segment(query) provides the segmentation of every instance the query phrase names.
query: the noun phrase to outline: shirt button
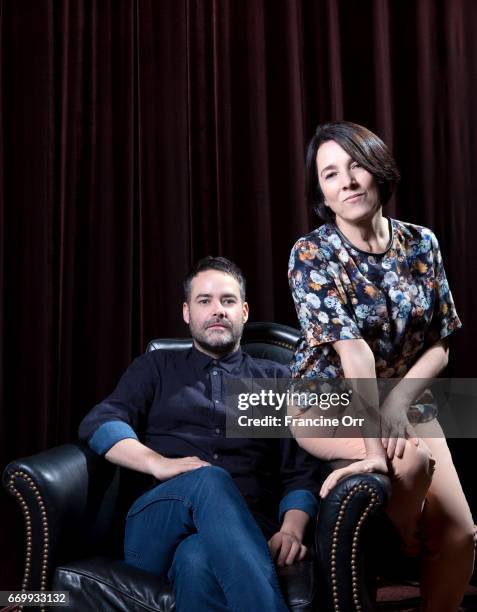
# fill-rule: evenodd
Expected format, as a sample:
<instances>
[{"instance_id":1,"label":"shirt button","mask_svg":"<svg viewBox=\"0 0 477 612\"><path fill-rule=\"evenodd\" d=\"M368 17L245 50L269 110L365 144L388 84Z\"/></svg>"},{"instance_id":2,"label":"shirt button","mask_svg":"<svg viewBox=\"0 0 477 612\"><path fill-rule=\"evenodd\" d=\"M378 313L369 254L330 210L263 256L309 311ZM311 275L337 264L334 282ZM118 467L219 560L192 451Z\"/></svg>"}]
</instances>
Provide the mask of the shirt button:
<instances>
[{"instance_id":1,"label":"shirt button","mask_svg":"<svg viewBox=\"0 0 477 612\"><path fill-rule=\"evenodd\" d=\"M214 460L217 460L219 456L217 455L219 454L214 454L213 457Z\"/></svg>"},{"instance_id":2,"label":"shirt button","mask_svg":"<svg viewBox=\"0 0 477 612\"><path fill-rule=\"evenodd\" d=\"M219 400L216 399L215 402L217 404L219 404Z\"/></svg>"},{"instance_id":3,"label":"shirt button","mask_svg":"<svg viewBox=\"0 0 477 612\"><path fill-rule=\"evenodd\" d=\"M220 428L216 428L215 431L215 433L219 434L220 432Z\"/></svg>"},{"instance_id":4,"label":"shirt button","mask_svg":"<svg viewBox=\"0 0 477 612\"><path fill-rule=\"evenodd\" d=\"M213 370L213 373L212 371L213 375L217 375L218 374L217 370Z\"/></svg>"}]
</instances>

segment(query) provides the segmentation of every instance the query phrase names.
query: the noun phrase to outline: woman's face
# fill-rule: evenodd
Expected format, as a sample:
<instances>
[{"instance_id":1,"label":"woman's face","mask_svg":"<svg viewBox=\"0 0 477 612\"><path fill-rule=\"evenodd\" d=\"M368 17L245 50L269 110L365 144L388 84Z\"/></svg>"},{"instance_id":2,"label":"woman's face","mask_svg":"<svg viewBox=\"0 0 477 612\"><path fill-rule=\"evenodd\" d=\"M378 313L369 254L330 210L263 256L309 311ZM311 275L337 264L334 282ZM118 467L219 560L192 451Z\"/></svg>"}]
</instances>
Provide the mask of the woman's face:
<instances>
[{"instance_id":1,"label":"woman's face","mask_svg":"<svg viewBox=\"0 0 477 612\"><path fill-rule=\"evenodd\" d=\"M374 177L348 154L341 146L334 141L329 141L324 143L319 147L316 160L319 183L325 199L325 204L335 213L337 222L359 223L367 219L371 219L380 207L378 188Z\"/></svg>"}]
</instances>

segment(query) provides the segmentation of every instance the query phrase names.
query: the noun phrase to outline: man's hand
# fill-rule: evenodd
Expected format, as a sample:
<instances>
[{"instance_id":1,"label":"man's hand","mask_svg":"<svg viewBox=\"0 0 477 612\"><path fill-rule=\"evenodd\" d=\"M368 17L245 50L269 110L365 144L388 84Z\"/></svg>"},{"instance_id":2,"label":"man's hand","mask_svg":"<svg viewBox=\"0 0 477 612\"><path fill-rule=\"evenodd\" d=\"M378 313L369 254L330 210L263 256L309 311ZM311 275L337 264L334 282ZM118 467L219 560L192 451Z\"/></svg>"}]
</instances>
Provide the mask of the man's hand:
<instances>
[{"instance_id":1,"label":"man's hand","mask_svg":"<svg viewBox=\"0 0 477 612\"><path fill-rule=\"evenodd\" d=\"M180 474L186 472L210 465L210 463L202 460L195 456L172 459L163 456L151 449L147 447L136 439L131 438L127 438L119 441L111 447L105 455L106 459L117 465L142 472L154 476L157 480L164 481Z\"/></svg>"},{"instance_id":2,"label":"man's hand","mask_svg":"<svg viewBox=\"0 0 477 612\"><path fill-rule=\"evenodd\" d=\"M292 565L296 561L302 560L306 554L307 548L301 543L301 539L295 534L282 531L279 531L272 536L268 543L271 555L278 566Z\"/></svg>"},{"instance_id":3,"label":"man's hand","mask_svg":"<svg viewBox=\"0 0 477 612\"><path fill-rule=\"evenodd\" d=\"M157 480L164 481L186 472L210 465L211 464L196 457L196 456L172 459L160 456L156 457L151 468L151 473Z\"/></svg>"}]
</instances>

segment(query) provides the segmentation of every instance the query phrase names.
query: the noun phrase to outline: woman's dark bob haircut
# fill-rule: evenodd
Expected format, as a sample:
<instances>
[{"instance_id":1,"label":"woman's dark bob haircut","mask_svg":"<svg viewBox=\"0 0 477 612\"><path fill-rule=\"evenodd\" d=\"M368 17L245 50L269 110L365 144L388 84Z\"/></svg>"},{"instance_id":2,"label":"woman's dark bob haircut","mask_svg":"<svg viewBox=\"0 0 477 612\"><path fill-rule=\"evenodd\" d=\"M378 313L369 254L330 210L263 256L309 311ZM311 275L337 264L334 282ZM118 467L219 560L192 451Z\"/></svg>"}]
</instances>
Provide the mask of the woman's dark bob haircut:
<instances>
[{"instance_id":1,"label":"woman's dark bob haircut","mask_svg":"<svg viewBox=\"0 0 477 612\"><path fill-rule=\"evenodd\" d=\"M308 146L306 158L306 196L309 204L320 218L325 221L334 221L335 215L324 203L324 196L320 187L319 183L316 159L319 147L325 142L334 141L344 149L350 157L361 165L375 178L378 188L381 205L385 205L389 200L400 178L396 164L386 145L378 136L363 126L345 121L339 121L319 125Z\"/></svg>"}]
</instances>

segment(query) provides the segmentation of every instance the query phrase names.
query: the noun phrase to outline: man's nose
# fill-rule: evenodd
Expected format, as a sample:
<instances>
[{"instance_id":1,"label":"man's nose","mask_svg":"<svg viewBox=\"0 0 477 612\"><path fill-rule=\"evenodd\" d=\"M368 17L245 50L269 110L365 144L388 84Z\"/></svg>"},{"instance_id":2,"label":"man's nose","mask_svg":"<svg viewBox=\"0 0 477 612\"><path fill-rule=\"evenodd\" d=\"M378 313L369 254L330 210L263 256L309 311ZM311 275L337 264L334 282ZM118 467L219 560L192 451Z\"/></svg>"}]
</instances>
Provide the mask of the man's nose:
<instances>
[{"instance_id":1,"label":"man's nose","mask_svg":"<svg viewBox=\"0 0 477 612\"><path fill-rule=\"evenodd\" d=\"M213 314L218 317L223 318L226 316L226 311L221 301L218 301L214 303L214 312Z\"/></svg>"}]
</instances>

